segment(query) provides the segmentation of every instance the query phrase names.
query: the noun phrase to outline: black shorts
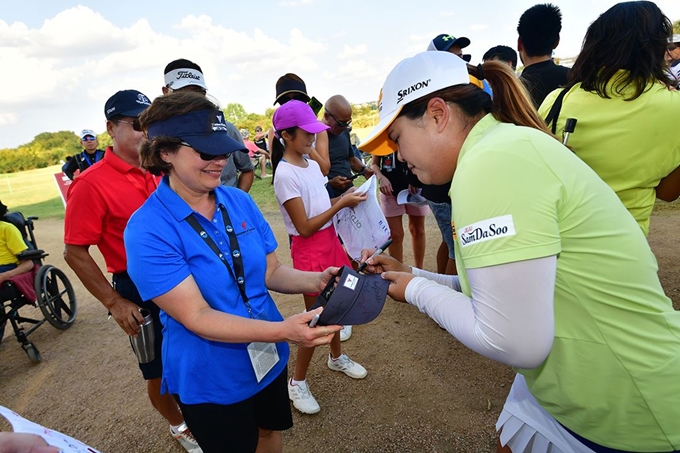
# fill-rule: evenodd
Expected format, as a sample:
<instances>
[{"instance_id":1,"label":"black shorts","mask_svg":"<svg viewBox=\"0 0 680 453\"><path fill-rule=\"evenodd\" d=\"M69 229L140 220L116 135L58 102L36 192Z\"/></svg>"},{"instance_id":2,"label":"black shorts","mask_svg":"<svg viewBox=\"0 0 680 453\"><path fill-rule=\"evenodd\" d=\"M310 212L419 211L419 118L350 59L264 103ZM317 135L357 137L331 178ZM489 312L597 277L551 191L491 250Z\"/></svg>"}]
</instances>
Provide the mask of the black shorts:
<instances>
[{"instance_id":1,"label":"black shorts","mask_svg":"<svg viewBox=\"0 0 680 453\"><path fill-rule=\"evenodd\" d=\"M158 306L151 301L143 301L136 287L126 272L113 274L113 284L114 288L120 295L141 307L149 310L154 321L155 342L154 346L155 352L155 359L148 363L138 365L142 373L145 380L156 379L162 377L162 358L161 354L162 336L162 324L159 317L160 310Z\"/></svg>"},{"instance_id":2,"label":"black shorts","mask_svg":"<svg viewBox=\"0 0 680 453\"><path fill-rule=\"evenodd\" d=\"M181 410L186 423L202 449L204 453L222 453L226 451L241 453L250 453L255 452L258 442L258 428L276 431L282 431L291 428L293 423L287 387L287 366L274 381L257 394L246 400L228 405L224 405L208 403L196 404L183 404L179 395L173 395Z\"/></svg>"}]
</instances>

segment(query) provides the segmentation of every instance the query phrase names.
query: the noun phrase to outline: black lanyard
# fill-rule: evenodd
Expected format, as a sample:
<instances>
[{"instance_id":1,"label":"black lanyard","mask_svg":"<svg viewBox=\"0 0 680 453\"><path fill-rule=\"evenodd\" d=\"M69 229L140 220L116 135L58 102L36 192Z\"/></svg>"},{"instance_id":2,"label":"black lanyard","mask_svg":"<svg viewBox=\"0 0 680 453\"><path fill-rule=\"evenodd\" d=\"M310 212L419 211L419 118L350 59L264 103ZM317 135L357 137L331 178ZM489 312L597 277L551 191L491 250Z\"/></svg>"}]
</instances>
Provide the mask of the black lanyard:
<instances>
[{"instance_id":1,"label":"black lanyard","mask_svg":"<svg viewBox=\"0 0 680 453\"><path fill-rule=\"evenodd\" d=\"M234 269L232 269L227 260L213 240L199 223L194 213L187 217L187 221L224 264L227 268L230 274L234 279L251 318L254 317L252 311L247 294L246 295L244 268L238 241L230 220L228 213L225 207L220 205L226 233L229 239Z\"/></svg>"}]
</instances>

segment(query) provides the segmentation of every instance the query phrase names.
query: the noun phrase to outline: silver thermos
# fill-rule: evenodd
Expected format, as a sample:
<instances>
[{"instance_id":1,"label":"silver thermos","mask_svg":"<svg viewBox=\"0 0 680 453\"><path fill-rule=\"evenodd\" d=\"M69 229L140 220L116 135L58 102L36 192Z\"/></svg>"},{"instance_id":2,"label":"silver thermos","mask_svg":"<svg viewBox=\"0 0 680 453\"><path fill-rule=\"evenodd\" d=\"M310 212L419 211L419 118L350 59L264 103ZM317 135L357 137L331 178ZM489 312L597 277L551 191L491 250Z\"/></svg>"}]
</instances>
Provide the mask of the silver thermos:
<instances>
[{"instance_id":1,"label":"silver thermos","mask_svg":"<svg viewBox=\"0 0 680 453\"><path fill-rule=\"evenodd\" d=\"M155 359L155 336L153 319L149 310L144 308L138 309L144 318L144 323L140 325L140 330L136 337L130 336L130 341L140 364L149 363Z\"/></svg>"}]
</instances>

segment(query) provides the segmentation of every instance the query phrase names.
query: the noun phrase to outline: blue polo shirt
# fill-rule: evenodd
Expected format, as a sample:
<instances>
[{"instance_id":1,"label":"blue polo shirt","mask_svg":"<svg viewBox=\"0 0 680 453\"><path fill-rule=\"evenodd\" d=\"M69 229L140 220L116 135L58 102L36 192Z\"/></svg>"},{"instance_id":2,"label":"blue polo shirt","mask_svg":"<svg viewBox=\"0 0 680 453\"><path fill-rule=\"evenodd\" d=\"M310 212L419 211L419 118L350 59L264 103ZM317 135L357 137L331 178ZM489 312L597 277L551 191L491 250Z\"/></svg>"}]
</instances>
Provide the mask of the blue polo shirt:
<instances>
[{"instance_id":1,"label":"blue polo shirt","mask_svg":"<svg viewBox=\"0 0 680 453\"><path fill-rule=\"evenodd\" d=\"M237 236L245 270L246 291L253 313L260 319L279 321L284 320L265 286L266 255L275 251L277 244L273 232L250 196L241 190L222 186L215 189L217 207L213 219L207 219L195 212L169 187L167 175L153 195L132 215L125 231L125 243L128 260L128 272L144 300L150 300L171 290L190 275L194 278L204 298L213 309L243 317L250 317L234 279L226 267L186 220L192 213L218 246L233 268L229 243L222 218L222 209L227 209ZM244 343L226 343L208 340L197 335L169 316L162 310L160 315L163 325L163 368L162 391L180 395L184 404L208 403L231 404L244 400L258 393L283 371L290 355L287 342L276 343L280 360L262 381L258 384Z\"/></svg>"}]
</instances>

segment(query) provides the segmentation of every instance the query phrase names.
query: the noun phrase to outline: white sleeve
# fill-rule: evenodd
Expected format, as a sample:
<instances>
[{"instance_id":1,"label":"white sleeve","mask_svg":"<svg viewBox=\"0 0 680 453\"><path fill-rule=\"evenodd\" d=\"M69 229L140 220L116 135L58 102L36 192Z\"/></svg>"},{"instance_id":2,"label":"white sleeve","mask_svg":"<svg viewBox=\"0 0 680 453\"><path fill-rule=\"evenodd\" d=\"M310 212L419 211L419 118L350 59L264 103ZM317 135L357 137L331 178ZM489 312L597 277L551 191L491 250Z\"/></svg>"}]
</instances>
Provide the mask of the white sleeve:
<instances>
[{"instance_id":1,"label":"white sleeve","mask_svg":"<svg viewBox=\"0 0 680 453\"><path fill-rule=\"evenodd\" d=\"M535 368L545 360L552 346L554 335L554 298L557 258L553 256L468 270L472 298L449 287L423 277L415 277L407 286L405 296L407 301L432 318L465 345L479 354L514 367L523 368Z\"/></svg>"},{"instance_id":2,"label":"white sleeve","mask_svg":"<svg viewBox=\"0 0 680 453\"><path fill-rule=\"evenodd\" d=\"M457 291L461 291L461 288L458 276L456 275L450 275L440 274L428 271L414 267L412 267L412 274L418 277L423 277L453 289Z\"/></svg>"}]
</instances>

